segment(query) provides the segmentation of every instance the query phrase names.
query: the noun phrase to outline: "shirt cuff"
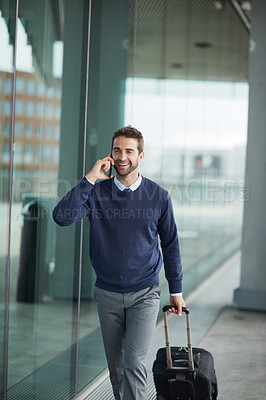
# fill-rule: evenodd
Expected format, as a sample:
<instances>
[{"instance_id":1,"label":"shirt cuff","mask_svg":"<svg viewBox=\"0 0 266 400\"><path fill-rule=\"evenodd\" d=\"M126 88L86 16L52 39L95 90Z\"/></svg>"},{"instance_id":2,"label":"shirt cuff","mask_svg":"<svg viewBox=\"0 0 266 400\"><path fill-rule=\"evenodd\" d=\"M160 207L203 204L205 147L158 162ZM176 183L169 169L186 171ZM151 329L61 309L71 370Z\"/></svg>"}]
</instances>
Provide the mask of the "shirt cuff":
<instances>
[{"instance_id":1,"label":"shirt cuff","mask_svg":"<svg viewBox=\"0 0 266 400\"><path fill-rule=\"evenodd\" d=\"M170 296L174 297L177 296L182 296L183 295L182 292L180 293L170 293Z\"/></svg>"},{"instance_id":2,"label":"shirt cuff","mask_svg":"<svg viewBox=\"0 0 266 400\"><path fill-rule=\"evenodd\" d=\"M90 184L95 185L95 182L90 181L85 174L85 177Z\"/></svg>"}]
</instances>

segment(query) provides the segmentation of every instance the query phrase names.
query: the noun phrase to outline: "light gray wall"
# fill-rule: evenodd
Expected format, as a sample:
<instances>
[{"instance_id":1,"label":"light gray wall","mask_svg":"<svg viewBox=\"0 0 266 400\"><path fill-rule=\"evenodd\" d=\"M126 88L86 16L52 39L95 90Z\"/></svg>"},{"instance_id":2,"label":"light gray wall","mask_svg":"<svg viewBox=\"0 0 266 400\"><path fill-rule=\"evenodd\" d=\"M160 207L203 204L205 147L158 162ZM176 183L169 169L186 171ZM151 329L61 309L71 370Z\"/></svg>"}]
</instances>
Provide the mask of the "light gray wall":
<instances>
[{"instance_id":1,"label":"light gray wall","mask_svg":"<svg viewBox=\"0 0 266 400\"><path fill-rule=\"evenodd\" d=\"M235 291L234 300L235 304L239 307L249 309L266 310L266 159L265 155L266 147L266 81L265 77L266 65L266 4L265 0L252 0L251 34L249 70L249 110L248 137L246 161L246 182L248 193L248 199L245 203L242 242L242 259L240 287Z\"/></svg>"}]
</instances>

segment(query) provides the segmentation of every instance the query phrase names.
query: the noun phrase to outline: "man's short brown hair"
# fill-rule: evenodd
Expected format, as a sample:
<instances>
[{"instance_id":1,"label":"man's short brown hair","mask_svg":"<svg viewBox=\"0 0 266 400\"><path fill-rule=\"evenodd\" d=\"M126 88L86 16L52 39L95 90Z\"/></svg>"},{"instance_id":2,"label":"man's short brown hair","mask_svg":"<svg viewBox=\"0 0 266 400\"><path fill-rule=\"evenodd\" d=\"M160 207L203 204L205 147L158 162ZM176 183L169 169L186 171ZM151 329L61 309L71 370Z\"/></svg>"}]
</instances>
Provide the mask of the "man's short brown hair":
<instances>
[{"instance_id":1,"label":"man's short brown hair","mask_svg":"<svg viewBox=\"0 0 266 400\"><path fill-rule=\"evenodd\" d=\"M135 128L130 125L121 128L115 132L114 133L112 139L112 150L113 148L113 144L115 139L120 136L123 136L127 138L132 138L137 139L138 143L138 147L139 155L142 151L143 153L144 145L144 139L142 133Z\"/></svg>"}]
</instances>

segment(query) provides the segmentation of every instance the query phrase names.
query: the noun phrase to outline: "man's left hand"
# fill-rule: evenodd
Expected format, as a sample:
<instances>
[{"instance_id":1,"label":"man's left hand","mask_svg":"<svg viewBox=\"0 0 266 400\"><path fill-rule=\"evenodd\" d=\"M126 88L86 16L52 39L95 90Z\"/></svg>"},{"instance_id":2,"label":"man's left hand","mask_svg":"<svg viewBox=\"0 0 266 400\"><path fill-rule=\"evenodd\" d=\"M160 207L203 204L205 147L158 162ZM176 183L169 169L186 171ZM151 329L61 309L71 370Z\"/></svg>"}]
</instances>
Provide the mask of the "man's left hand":
<instances>
[{"instance_id":1,"label":"man's left hand","mask_svg":"<svg viewBox=\"0 0 266 400\"><path fill-rule=\"evenodd\" d=\"M182 307L185 307L185 302L182 296L170 296L170 304L174 306L177 306L178 309L176 310L173 306L173 308L168 310L168 311L179 315L180 317L182 314Z\"/></svg>"}]
</instances>

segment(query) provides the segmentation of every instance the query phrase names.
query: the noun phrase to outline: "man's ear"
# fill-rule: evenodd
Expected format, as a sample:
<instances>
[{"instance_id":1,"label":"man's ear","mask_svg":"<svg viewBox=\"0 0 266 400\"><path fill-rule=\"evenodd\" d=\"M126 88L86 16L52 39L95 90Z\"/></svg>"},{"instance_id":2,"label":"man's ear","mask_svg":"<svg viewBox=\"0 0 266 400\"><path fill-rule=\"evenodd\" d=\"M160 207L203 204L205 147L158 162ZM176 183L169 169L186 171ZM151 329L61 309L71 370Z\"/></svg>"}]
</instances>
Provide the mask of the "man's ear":
<instances>
[{"instance_id":1,"label":"man's ear","mask_svg":"<svg viewBox=\"0 0 266 400\"><path fill-rule=\"evenodd\" d=\"M139 161L141 161L144 157L144 152L142 151L139 155Z\"/></svg>"}]
</instances>

